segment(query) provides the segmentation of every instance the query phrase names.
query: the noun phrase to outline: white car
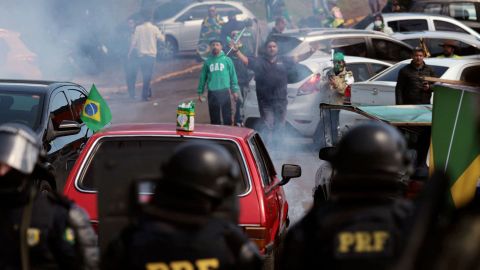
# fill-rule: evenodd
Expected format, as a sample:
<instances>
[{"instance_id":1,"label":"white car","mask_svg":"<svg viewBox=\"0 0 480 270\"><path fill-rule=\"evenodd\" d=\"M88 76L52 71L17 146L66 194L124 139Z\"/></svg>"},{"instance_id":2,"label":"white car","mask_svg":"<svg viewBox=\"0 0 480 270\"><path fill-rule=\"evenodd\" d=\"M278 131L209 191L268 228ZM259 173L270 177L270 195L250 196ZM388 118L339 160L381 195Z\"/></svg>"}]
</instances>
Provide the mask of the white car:
<instances>
[{"instance_id":1,"label":"white car","mask_svg":"<svg viewBox=\"0 0 480 270\"><path fill-rule=\"evenodd\" d=\"M286 119L288 124L304 136L311 137L314 133L320 120L320 115L319 104L326 101L326 97L321 93L327 92L321 89L326 86L327 77L326 74L332 67L332 62L330 56L314 56L295 65L295 74L289 75L288 94L288 102ZM347 64L347 68L353 72L355 81L364 81L383 70L391 66L392 64L382 61L367 58L346 56L345 60ZM246 93L243 110L244 112L245 126L255 128L262 124L259 112L254 80L252 80L248 93Z\"/></svg>"},{"instance_id":2,"label":"white car","mask_svg":"<svg viewBox=\"0 0 480 270\"><path fill-rule=\"evenodd\" d=\"M167 58L179 52L192 51L196 50L199 39L203 19L208 16L208 7L215 6L218 13L226 23L228 20L227 14L232 11L236 13L237 20L242 21L248 19L254 19L255 17L252 12L247 9L242 3L233 1L200 1L196 2L181 0L175 0L159 5L154 12L154 19L155 23L166 36L165 48L161 51Z\"/></svg>"},{"instance_id":3,"label":"white car","mask_svg":"<svg viewBox=\"0 0 480 270\"><path fill-rule=\"evenodd\" d=\"M405 60L398 63L388 69L366 81L352 84L351 91L351 103L354 105L395 105L395 89L399 70L409 64L412 60ZM431 66L438 77L443 79L456 80L461 80L474 83L479 83L480 65L480 61L477 59L466 59L426 58L425 63Z\"/></svg>"},{"instance_id":4,"label":"white car","mask_svg":"<svg viewBox=\"0 0 480 270\"><path fill-rule=\"evenodd\" d=\"M389 26L395 32L425 31L444 31L466 33L480 38L480 34L463 23L456 20L450 17L441 15L434 15L422 13L405 13L386 13L382 14L385 24ZM373 17L369 16L357 24L354 28L359 29L364 29L373 30Z\"/></svg>"},{"instance_id":5,"label":"white car","mask_svg":"<svg viewBox=\"0 0 480 270\"><path fill-rule=\"evenodd\" d=\"M455 49L455 54L462 56L480 55L480 39L474 36L468 34L447 32L443 31L421 31L417 32L395 33L391 37L404 41L413 47L419 46L421 37L423 39L432 57L440 56L443 52L443 48L439 46L447 40L452 40L456 41L458 48Z\"/></svg>"}]
</instances>

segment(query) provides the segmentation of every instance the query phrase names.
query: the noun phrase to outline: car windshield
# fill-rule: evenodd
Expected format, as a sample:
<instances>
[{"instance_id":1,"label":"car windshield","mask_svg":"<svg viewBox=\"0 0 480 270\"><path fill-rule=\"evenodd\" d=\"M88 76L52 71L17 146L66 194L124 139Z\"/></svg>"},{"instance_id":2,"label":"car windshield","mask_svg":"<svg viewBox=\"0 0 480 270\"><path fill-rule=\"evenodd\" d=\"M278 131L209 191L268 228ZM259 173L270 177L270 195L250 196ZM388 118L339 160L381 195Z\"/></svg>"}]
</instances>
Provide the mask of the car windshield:
<instances>
[{"instance_id":1,"label":"car windshield","mask_svg":"<svg viewBox=\"0 0 480 270\"><path fill-rule=\"evenodd\" d=\"M0 91L0 124L11 122L24 124L35 130L39 127L40 122L41 118L41 112L43 101L43 96L36 93L30 93L26 92L22 93L5 91Z\"/></svg>"},{"instance_id":2,"label":"car windshield","mask_svg":"<svg viewBox=\"0 0 480 270\"><path fill-rule=\"evenodd\" d=\"M401 68L405 67L408 63L403 63L386 70L380 74L376 77L371 80L374 81L383 81L396 82L397 80L398 74ZM430 65L434 71L437 77L441 77L448 69L448 67L442 66Z\"/></svg>"},{"instance_id":3,"label":"car windshield","mask_svg":"<svg viewBox=\"0 0 480 270\"><path fill-rule=\"evenodd\" d=\"M299 82L303 80L312 74L312 71L306 66L302 64L295 64L294 68L288 73L288 83L291 84Z\"/></svg>"},{"instance_id":4,"label":"car windshield","mask_svg":"<svg viewBox=\"0 0 480 270\"><path fill-rule=\"evenodd\" d=\"M96 148L93 155L90 158L84 174L83 174L78 183L79 188L90 191L95 190L95 183L101 180L95 172L95 164L99 157L106 157L109 162L120 164L116 168L115 175L121 175L121 179L117 179L117 181L125 181L149 179L158 179L161 175L161 168L167 161L173 153L174 149L180 144L186 141L203 141L208 139L203 139L179 137L165 137L132 137L104 138ZM244 194L248 189L249 183L243 158L237 144L231 140L211 139L210 140L223 146L229 151L240 166L241 170L241 180L239 184L237 194ZM142 190L142 192L148 192L148 190Z\"/></svg>"},{"instance_id":5,"label":"car windshield","mask_svg":"<svg viewBox=\"0 0 480 270\"><path fill-rule=\"evenodd\" d=\"M190 4L191 4L191 1L181 1L175 0L177 1L173 1L165 3L157 7L154 12L154 21L157 22L173 17L175 15Z\"/></svg>"},{"instance_id":6,"label":"car windshield","mask_svg":"<svg viewBox=\"0 0 480 270\"><path fill-rule=\"evenodd\" d=\"M279 52L280 55L284 55L287 54L298 46L302 43L300 39L294 38L296 37L283 36L277 35L279 36L274 36L278 46Z\"/></svg>"}]
</instances>

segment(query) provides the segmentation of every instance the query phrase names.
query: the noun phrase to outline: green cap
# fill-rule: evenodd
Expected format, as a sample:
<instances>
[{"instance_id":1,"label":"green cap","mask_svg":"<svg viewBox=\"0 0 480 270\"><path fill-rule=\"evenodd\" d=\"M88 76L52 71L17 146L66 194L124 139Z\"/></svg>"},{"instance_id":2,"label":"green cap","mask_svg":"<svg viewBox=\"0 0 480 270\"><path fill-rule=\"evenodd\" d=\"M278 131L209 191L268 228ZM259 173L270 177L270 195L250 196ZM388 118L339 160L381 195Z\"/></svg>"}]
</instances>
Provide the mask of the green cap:
<instances>
[{"instance_id":1,"label":"green cap","mask_svg":"<svg viewBox=\"0 0 480 270\"><path fill-rule=\"evenodd\" d=\"M340 52L336 52L333 57L333 61L344 61L344 54Z\"/></svg>"}]
</instances>

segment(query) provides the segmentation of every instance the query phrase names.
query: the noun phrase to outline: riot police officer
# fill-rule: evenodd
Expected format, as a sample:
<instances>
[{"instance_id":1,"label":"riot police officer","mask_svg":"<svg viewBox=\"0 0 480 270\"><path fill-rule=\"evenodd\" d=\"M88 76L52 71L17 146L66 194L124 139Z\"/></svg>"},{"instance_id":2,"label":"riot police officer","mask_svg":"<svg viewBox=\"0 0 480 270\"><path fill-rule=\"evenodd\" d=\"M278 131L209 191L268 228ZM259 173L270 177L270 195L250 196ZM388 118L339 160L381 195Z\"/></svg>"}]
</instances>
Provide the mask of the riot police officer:
<instances>
[{"instance_id":1,"label":"riot police officer","mask_svg":"<svg viewBox=\"0 0 480 270\"><path fill-rule=\"evenodd\" d=\"M47 168L41 146L37 136L31 129L23 125L6 123L0 126L0 217L0 269L97 269L99 256L96 244L97 240L86 213L80 208L58 194L39 192L37 186L33 181L44 180L49 180L45 177L53 177Z\"/></svg>"},{"instance_id":2,"label":"riot police officer","mask_svg":"<svg viewBox=\"0 0 480 270\"><path fill-rule=\"evenodd\" d=\"M286 237L279 269L386 269L399 254L407 221L411 215L412 209L411 203L402 198L408 176L411 172L409 156L404 138L394 127L377 122L362 124L352 128L340 141L338 146L328 158L336 172L331 181L329 200L321 203L317 203L301 221L293 227Z\"/></svg>"},{"instance_id":3,"label":"riot police officer","mask_svg":"<svg viewBox=\"0 0 480 270\"><path fill-rule=\"evenodd\" d=\"M137 218L137 222L128 227L117 240L112 242L106 253L105 268L110 269L228 269L261 269L261 261L257 248L249 241L232 221L236 220L238 215L238 200L235 193L240 174L239 168L231 155L222 146L211 143L191 141L183 143L176 148L173 155L163 168L163 174L160 180L156 182L155 190L151 203L142 207L142 215Z\"/></svg>"}]
</instances>

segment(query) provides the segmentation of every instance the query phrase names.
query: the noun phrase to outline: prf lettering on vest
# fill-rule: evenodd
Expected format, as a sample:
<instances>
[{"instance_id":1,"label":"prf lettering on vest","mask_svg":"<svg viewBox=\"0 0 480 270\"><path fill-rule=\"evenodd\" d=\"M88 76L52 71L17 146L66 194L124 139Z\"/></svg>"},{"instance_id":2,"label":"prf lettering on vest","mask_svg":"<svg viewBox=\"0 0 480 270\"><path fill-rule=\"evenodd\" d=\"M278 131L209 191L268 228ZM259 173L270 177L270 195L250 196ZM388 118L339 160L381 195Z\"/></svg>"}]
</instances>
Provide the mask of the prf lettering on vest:
<instances>
[{"instance_id":1,"label":"prf lettering on vest","mask_svg":"<svg viewBox=\"0 0 480 270\"><path fill-rule=\"evenodd\" d=\"M223 71L225 67L223 63L216 63L214 64L210 64L209 68L210 70L210 72L219 71Z\"/></svg>"},{"instance_id":2,"label":"prf lettering on vest","mask_svg":"<svg viewBox=\"0 0 480 270\"><path fill-rule=\"evenodd\" d=\"M200 259L195 261L195 264L193 264L189 261L174 261L168 264L160 262L150 263L146 263L146 269L149 270L213 270L219 268L219 263L218 259L212 258L210 259Z\"/></svg>"},{"instance_id":3,"label":"prf lettering on vest","mask_svg":"<svg viewBox=\"0 0 480 270\"><path fill-rule=\"evenodd\" d=\"M384 251L386 241L389 239L389 233L385 231L375 231L371 232L365 231L359 231L355 232L342 232L338 234L339 245L338 250L339 253L347 253L352 252L356 253L379 252Z\"/></svg>"}]
</instances>

